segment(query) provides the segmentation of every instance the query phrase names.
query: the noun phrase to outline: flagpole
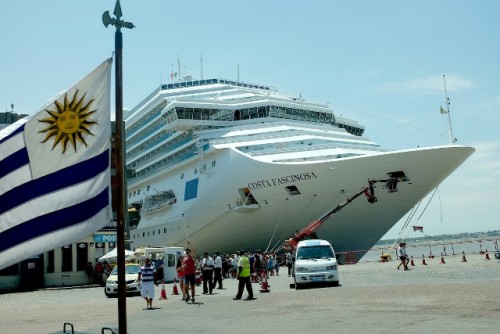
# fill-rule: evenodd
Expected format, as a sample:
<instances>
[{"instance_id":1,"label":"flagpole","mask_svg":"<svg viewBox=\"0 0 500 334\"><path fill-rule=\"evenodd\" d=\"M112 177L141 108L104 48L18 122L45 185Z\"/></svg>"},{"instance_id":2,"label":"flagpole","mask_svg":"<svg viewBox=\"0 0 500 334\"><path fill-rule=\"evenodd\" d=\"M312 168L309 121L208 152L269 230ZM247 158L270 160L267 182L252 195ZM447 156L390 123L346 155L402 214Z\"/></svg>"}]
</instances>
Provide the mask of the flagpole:
<instances>
[{"instance_id":1,"label":"flagpole","mask_svg":"<svg viewBox=\"0 0 500 334\"><path fill-rule=\"evenodd\" d=\"M447 92L445 75L443 75L443 79L445 92L446 102L446 111L448 120L449 132L448 130L449 140L450 144L456 143L454 142L457 140L455 140L453 135L452 128L450 112L450 101L447 95Z\"/></svg>"},{"instance_id":2,"label":"flagpole","mask_svg":"<svg viewBox=\"0 0 500 334\"><path fill-rule=\"evenodd\" d=\"M121 28L123 27L131 29L135 26L131 23L120 20L122 14L119 0L117 0L113 14L117 18L111 18L108 11L104 12L102 16L102 21L105 26L112 25L116 26L115 39L115 119L116 126L115 135L115 143L116 175L117 185L115 194L117 206L117 255L118 277L118 329L119 333L127 333L126 304L125 263L125 217L126 198L125 194L126 188L124 168L124 131L123 112L122 59L122 46L123 48Z\"/></svg>"}]
</instances>

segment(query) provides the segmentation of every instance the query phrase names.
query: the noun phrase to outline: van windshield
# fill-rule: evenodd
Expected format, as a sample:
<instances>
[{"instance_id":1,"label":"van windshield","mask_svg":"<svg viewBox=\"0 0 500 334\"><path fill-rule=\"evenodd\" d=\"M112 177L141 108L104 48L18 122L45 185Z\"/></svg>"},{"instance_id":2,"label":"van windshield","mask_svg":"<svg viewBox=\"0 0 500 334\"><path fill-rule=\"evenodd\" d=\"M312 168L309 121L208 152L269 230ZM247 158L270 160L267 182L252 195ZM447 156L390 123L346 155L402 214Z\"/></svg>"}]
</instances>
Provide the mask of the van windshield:
<instances>
[{"instance_id":1,"label":"van windshield","mask_svg":"<svg viewBox=\"0 0 500 334\"><path fill-rule=\"evenodd\" d=\"M326 245L321 246L320 245L316 246L310 246L302 247L298 248L296 256L297 259L312 259L333 258L334 254L331 247L330 247Z\"/></svg>"}]
</instances>

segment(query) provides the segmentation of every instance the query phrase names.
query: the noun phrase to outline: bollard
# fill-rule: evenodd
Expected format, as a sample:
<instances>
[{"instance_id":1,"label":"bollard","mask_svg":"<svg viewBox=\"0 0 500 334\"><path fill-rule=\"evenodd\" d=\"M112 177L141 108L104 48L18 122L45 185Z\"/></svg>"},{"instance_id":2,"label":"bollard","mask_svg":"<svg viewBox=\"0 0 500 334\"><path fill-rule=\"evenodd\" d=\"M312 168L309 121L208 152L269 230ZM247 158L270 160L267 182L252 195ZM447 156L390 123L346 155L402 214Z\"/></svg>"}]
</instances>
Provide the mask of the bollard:
<instances>
[{"instance_id":1,"label":"bollard","mask_svg":"<svg viewBox=\"0 0 500 334\"><path fill-rule=\"evenodd\" d=\"M175 277L174 279L173 286L173 290L172 294L174 295L178 295L179 294L177 286L177 281Z\"/></svg>"},{"instance_id":2,"label":"bollard","mask_svg":"<svg viewBox=\"0 0 500 334\"><path fill-rule=\"evenodd\" d=\"M162 282L162 286L161 295L159 299L162 300L166 300L168 299L166 293L165 287L165 283L163 279Z\"/></svg>"}]
</instances>

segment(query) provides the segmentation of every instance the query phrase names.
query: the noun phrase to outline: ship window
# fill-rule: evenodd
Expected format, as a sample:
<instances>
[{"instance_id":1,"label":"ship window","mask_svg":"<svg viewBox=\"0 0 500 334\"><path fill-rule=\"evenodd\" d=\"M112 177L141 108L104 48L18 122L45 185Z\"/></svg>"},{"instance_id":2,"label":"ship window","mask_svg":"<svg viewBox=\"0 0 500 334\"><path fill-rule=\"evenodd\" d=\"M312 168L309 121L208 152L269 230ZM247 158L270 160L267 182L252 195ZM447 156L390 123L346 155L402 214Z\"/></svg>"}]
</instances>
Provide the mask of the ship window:
<instances>
[{"instance_id":1,"label":"ship window","mask_svg":"<svg viewBox=\"0 0 500 334\"><path fill-rule=\"evenodd\" d=\"M143 232L143 237L145 237L145 232Z\"/></svg>"},{"instance_id":2,"label":"ship window","mask_svg":"<svg viewBox=\"0 0 500 334\"><path fill-rule=\"evenodd\" d=\"M181 174L181 179L185 178L184 177L184 173Z\"/></svg>"},{"instance_id":3,"label":"ship window","mask_svg":"<svg viewBox=\"0 0 500 334\"><path fill-rule=\"evenodd\" d=\"M137 191L137 195L140 195L141 190L140 189Z\"/></svg>"},{"instance_id":4,"label":"ship window","mask_svg":"<svg viewBox=\"0 0 500 334\"><path fill-rule=\"evenodd\" d=\"M216 162L214 161L212 161L212 167L215 167Z\"/></svg>"},{"instance_id":5,"label":"ship window","mask_svg":"<svg viewBox=\"0 0 500 334\"><path fill-rule=\"evenodd\" d=\"M161 234L161 230L159 228L158 230L158 234Z\"/></svg>"},{"instance_id":6,"label":"ship window","mask_svg":"<svg viewBox=\"0 0 500 334\"><path fill-rule=\"evenodd\" d=\"M293 185L291 186L286 186L285 188L288 193L288 194L292 196L301 194L297 187Z\"/></svg>"},{"instance_id":7,"label":"ship window","mask_svg":"<svg viewBox=\"0 0 500 334\"><path fill-rule=\"evenodd\" d=\"M155 235L155 230L153 230L152 234Z\"/></svg>"},{"instance_id":8,"label":"ship window","mask_svg":"<svg viewBox=\"0 0 500 334\"><path fill-rule=\"evenodd\" d=\"M151 190L150 189L150 185L147 186L147 191Z\"/></svg>"},{"instance_id":9,"label":"ship window","mask_svg":"<svg viewBox=\"0 0 500 334\"><path fill-rule=\"evenodd\" d=\"M164 233L167 233L167 228L164 228Z\"/></svg>"}]
</instances>

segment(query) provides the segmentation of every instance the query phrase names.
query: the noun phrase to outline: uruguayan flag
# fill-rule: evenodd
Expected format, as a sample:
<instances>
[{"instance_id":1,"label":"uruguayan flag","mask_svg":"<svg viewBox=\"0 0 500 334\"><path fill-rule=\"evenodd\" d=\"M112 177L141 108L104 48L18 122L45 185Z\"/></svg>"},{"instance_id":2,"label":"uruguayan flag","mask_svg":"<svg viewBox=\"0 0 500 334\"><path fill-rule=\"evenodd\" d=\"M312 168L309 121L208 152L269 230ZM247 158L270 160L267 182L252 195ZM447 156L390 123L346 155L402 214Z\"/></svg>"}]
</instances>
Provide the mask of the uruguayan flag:
<instances>
[{"instance_id":1,"label":"uruguayan flag","mask_svg":"<svg viewBox=\"0 0 500 334\"><path fill-rule=\"evenodd\" d=\"M0 132L0 269L55 248L75 242L100 229L111 221L110 150L111 131L110 114L110 81L112 60L108 59L91 73L35 114L13 124Z\"/></svg>"}]
</instances>

